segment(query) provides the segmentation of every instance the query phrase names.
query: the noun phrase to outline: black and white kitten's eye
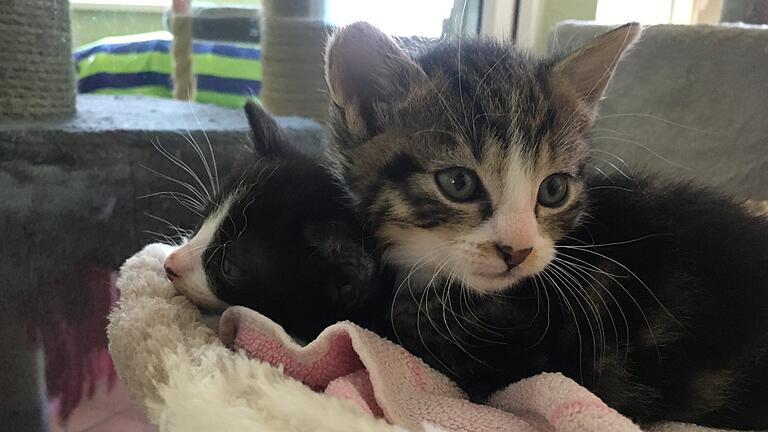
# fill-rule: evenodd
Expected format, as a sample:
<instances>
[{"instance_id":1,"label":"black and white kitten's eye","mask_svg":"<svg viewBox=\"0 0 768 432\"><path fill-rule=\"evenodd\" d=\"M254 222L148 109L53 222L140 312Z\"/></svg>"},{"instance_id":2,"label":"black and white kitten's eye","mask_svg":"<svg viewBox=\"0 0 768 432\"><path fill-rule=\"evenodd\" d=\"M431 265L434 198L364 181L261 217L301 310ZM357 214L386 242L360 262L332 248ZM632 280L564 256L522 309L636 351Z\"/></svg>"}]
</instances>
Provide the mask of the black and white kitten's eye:
<instances>
[{"instance_id":1,"label":"black and white kitten's eye","mask_svg":"<svg viewBox=\"0 0 768 432\"><path fill-rule=\"evenodd\" d=\"M442 170L435 173L435 181L442 192L448 199L458 202L465 202L477 198L480 186L479 180L475 172L467 168L461 167L451 167Z\"/></svg>"},{"instance_id":2,"label":"black and white kitten's eye","mask_svg":"<svg viewBox=\"0 0 768 432\"><path fill-rule=\"evenodd\" d=\"M224 258L221 267L221 271L224 276L229 279L240 279L245 276L245 272L238 266L234 264L230 259Z\"/></svg>"},{"instance_id":3,"label":"black and white kitten's eye","mask_svg":"<svg viewBox=\"0 0 768 432\"><path fill-rule=\"evenodd\" d=\"M557 173L549 176L541 183L538 192L537 200L540 205L551 208L557 207L563 204L568 195L568 174Z\"/></svg>"}]
</instances>

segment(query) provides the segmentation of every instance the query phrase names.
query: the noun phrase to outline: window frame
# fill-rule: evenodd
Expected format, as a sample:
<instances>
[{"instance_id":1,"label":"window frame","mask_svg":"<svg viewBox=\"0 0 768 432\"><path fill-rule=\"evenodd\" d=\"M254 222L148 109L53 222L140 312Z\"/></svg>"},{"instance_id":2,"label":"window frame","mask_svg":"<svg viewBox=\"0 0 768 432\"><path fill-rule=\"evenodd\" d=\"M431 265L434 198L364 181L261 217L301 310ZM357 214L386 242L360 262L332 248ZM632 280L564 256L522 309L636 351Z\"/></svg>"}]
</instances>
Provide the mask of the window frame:
<instances>
[{"instance_id":1,"label":"window frame","mask_svg":"<svg viewBox=\"0 0 768 432\"><path fill-rule=\"evenodd\" d=\"M517 39L517 30L520 12L520 0L484 0L481 7L480 30L481 34L488 35L503 39Z\"/></svg>"}]
</instances>

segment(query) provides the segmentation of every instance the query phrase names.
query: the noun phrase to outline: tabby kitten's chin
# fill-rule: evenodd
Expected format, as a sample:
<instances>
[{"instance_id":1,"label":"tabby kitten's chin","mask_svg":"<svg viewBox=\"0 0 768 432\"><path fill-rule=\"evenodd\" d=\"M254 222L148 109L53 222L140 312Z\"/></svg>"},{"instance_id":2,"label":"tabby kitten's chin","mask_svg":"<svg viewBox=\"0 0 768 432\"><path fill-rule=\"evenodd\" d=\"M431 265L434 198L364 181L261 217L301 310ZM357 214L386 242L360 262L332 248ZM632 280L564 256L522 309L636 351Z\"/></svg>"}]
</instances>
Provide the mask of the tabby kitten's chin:
<instances>
[{"instance_id":1,"label":"tabby kitten's chin","mask_svg":"<svg viewBox=\"0 0 768 432\"><path fill-rule=\"evenodd\" d=\"M448 282L459 282L468 289L476 293L496 293L515 288L518 283L543 271L555 256L554 242L540 234L532 241L529 252L519 264L511 266L506 263L503 255L484 231L491 231L487 228L478 230L472 235L455 237L449 230L426 229L415 227L405 227L394 224L385 223L378 232L379 238L384 239L389 246L386 253L386 259L403 270L401 277L409 279L412 286L421 285L428 288L432 285L439 286Z\"/></svg>"}]
</instances>

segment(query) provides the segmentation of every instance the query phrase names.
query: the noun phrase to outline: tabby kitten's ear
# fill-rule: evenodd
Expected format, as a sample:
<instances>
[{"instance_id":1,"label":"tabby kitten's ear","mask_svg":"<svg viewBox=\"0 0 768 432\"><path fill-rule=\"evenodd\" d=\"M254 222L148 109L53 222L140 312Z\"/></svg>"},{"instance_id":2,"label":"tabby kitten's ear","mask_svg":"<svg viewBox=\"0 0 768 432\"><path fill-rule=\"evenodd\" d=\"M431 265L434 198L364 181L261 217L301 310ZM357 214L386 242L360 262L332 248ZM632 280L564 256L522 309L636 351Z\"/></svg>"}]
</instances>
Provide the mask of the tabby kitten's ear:
<instances>
[{"instance_id":1,"label":"tabby kitten's ear","mask_svg":"<svg viewBox=\"0 0 768 432\"><path fill-rule=\"evenodd\" d=\"M626 52L634 43L642 32L641 26L637 23L629 23L595 38L588 44L556 64L552 73L553 80L558 88L566 94L576 98L589 112L594 113L600 99L603 95L617 65Z\"/></svg>"},{"instance_id":2,"label":"tabby kitten's ear","mask_svg":"<svg viewBox=\"0 0 768 432\"><path fill-rule=\"evenodd\" d=\"M281 128L270 114L258 104L251 100L247 100L244 108L251 130L255 152L262 157L268 157L283 153L290 150L287 140Z\"/></svg>"},{"instance_id":3,"label":"tabby kitten's ear","mask_svg":"<svg viewBox=\"0 0 768 432\"><path fill-rule=\"evenodd\" d=\"M359 135L372 134L380 126L377 109L403 101L414 86L426 77L422 69L402 50L398 46L394 40L373 26L365 22L357 22L339 30L330 38L326 50L326 78L332 101L343 113L345 122L352 132Z\"/></svg>"}]
</instances>

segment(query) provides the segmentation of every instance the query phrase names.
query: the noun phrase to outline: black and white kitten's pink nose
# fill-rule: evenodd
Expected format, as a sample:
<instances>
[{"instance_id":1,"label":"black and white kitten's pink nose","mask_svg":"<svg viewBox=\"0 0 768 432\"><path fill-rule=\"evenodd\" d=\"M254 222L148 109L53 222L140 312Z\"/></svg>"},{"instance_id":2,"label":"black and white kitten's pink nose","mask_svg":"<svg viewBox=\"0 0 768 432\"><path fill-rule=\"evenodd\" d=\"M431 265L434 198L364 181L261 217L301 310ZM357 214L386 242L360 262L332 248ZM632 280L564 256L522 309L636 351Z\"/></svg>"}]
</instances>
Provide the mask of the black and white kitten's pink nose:
<instances>
[{"instance_id":1,"label":"black and white kitten's pink nose","mask_svg":"<svg viewBox=\"0 0 768 432\"><path fill-rule=\"evenodd\" d=\"M172 282L184 276L189 270L187 260L182 247L169 255L164 262L164 268L167 278Z\"/></svg>"},{"instance_id":2,"label":"black and white kitten's pink nose","mask_svg":"<svg viewBox=\"0 0 768 432\"><path fill-rule=\"evenodd\" d=\"M531 247L516 250L509 246L496 243L498 244L494 245L499 256L505 263L509 270L523 263L533 250Z\"/></svg>"},{"instance_id":3,"label":"black and white kitten's pink nose","mask_svg":"<svg viewBox=\"0 0 768 432\"><path fill-rule=\"evenodd\" d=\"M168 279L172 282L179 277L171 267L167 265L165 265L165 273Z\"/></svg>"}]
</instances>

